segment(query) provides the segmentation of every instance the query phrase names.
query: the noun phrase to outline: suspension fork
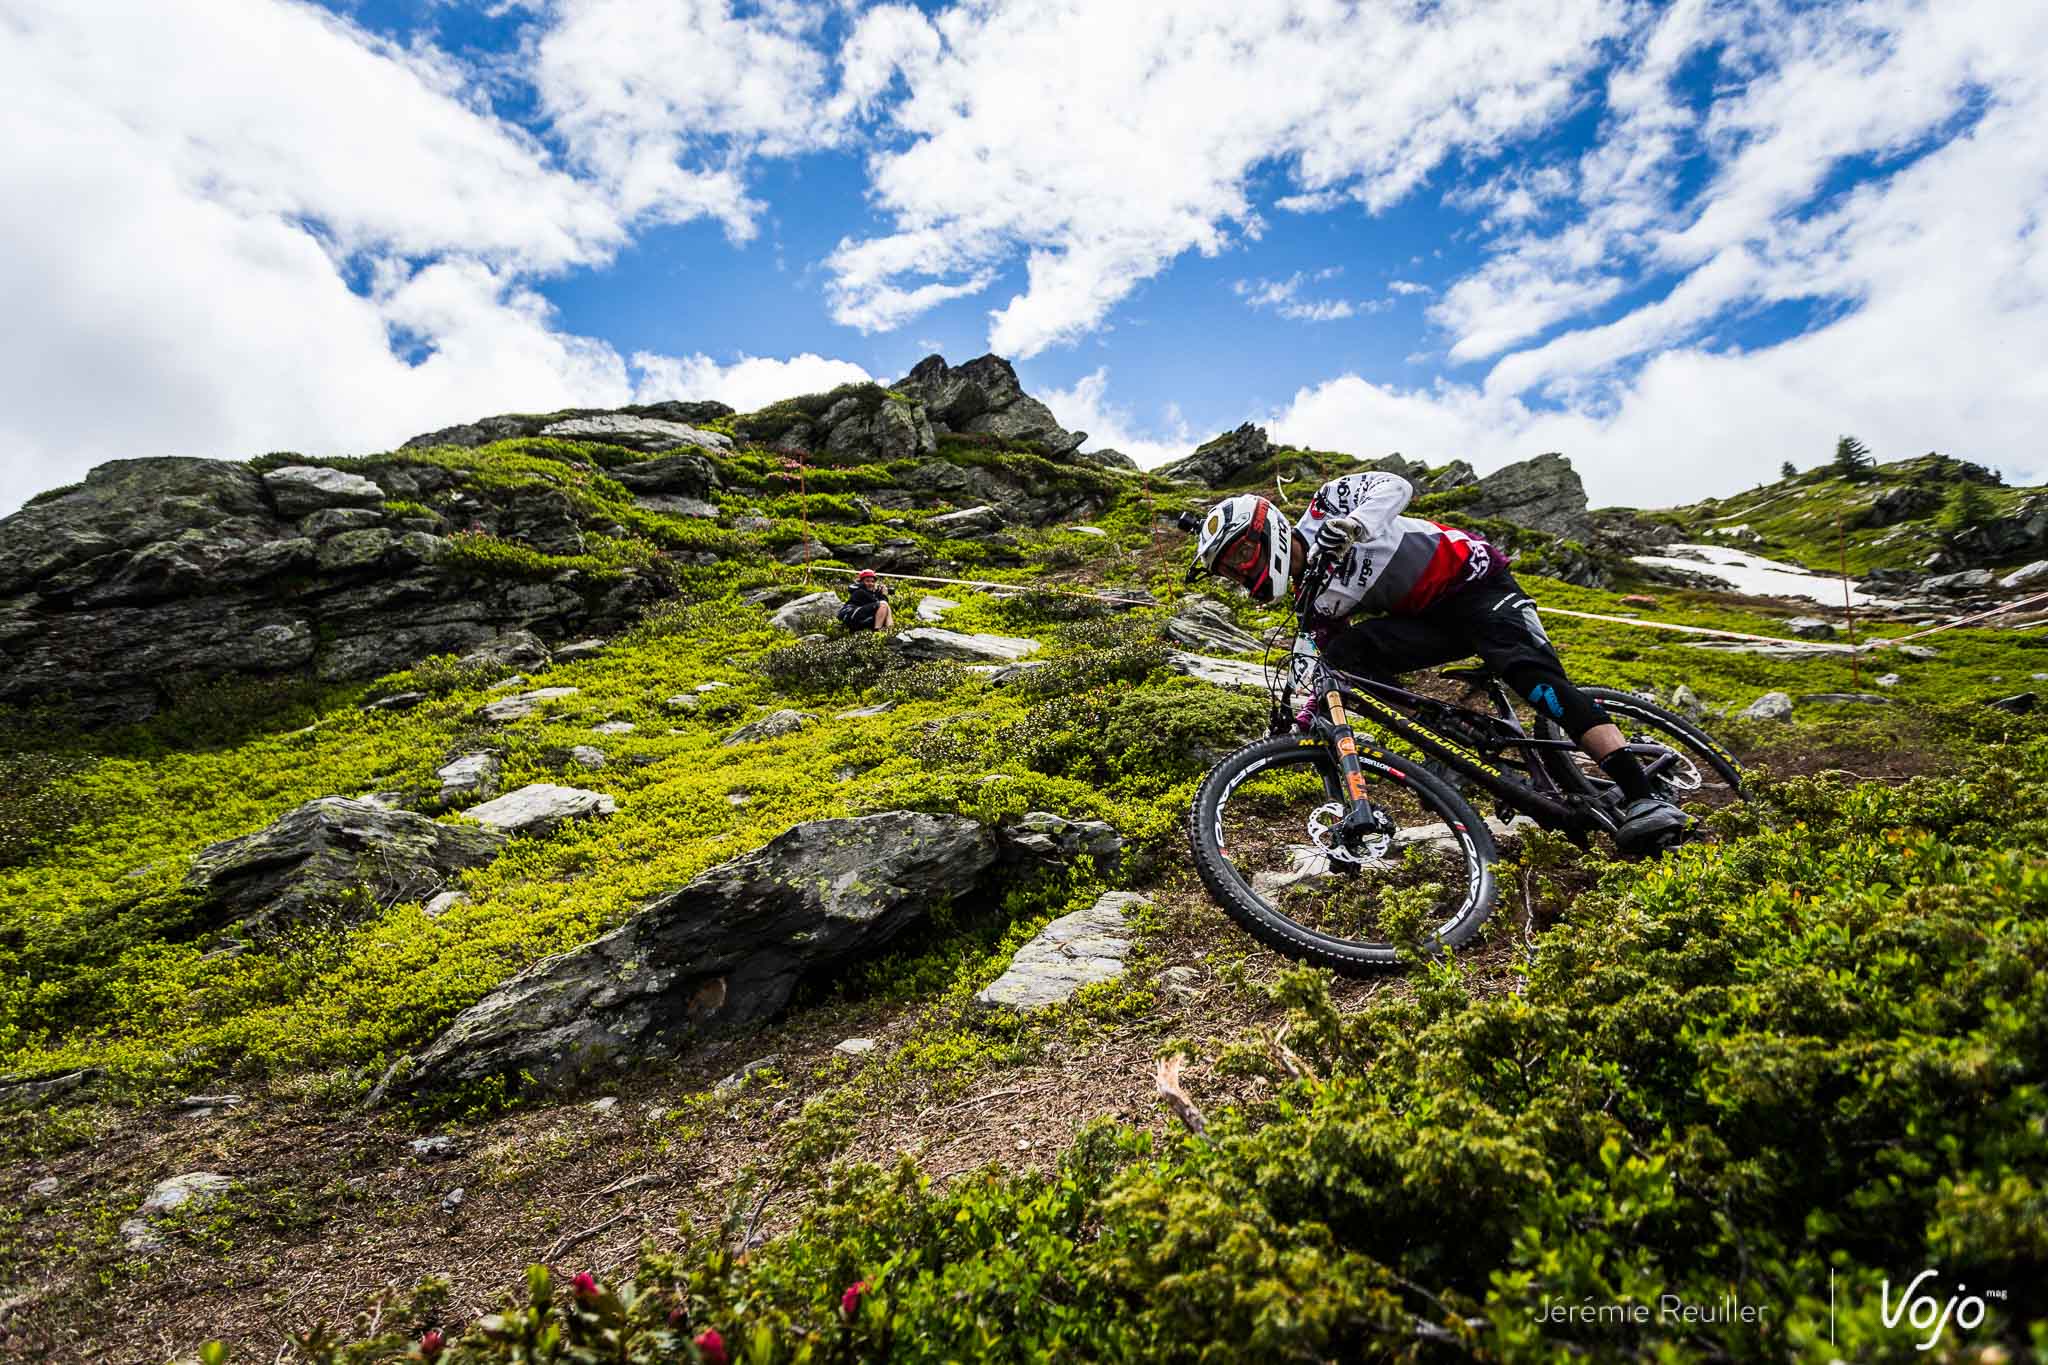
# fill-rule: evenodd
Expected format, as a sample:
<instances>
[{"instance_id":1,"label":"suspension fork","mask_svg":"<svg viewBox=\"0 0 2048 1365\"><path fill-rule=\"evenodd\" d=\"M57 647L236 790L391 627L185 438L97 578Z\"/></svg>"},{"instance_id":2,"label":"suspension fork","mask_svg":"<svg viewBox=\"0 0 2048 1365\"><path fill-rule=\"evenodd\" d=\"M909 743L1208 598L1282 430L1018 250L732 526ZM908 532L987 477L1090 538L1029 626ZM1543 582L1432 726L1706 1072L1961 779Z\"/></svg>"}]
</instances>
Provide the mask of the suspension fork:
<instances>
[{"instance_id":1,"label":"suspension fork","mask_svg":"<svg viewBox=\"0 0 2048 1365\"><path fill-rule=\"evenodd\" d=\"M1332 687L1324 697L1330 719L1320 727L1327 732L1323 737L1335 752L1346 799L1346 813L1333 832L1346 843L1353 837L1384 831L1388 821L1369 797L1354 732L1338 691Z\"/></svg>"}]
</instances>

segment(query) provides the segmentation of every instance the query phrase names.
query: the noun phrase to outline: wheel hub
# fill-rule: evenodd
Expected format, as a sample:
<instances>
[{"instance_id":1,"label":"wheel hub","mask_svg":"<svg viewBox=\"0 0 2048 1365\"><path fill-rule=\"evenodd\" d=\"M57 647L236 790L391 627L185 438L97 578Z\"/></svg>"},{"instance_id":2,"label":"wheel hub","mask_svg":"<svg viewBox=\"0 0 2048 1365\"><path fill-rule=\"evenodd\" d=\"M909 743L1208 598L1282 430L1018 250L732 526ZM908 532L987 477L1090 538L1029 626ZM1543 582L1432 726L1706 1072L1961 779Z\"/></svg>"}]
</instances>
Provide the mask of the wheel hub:
<instances>
[{"instance_id":1,"label":"wheel hub","mask_svg":"<svg viewBox=\"0 0 2048 1365\"><path fill-rule=\"evenodd\" d=\"M1359 866L1369 861L1384 860L1394 842L1391 834L1380 833L1357 838L1354 848L1338 837L1335 831L1346 815L1346 806L1337 802L1329 802L1318 807L1309 815L1308 832L1314 847L1334 863Z\"/></svg>"}]
</instances>

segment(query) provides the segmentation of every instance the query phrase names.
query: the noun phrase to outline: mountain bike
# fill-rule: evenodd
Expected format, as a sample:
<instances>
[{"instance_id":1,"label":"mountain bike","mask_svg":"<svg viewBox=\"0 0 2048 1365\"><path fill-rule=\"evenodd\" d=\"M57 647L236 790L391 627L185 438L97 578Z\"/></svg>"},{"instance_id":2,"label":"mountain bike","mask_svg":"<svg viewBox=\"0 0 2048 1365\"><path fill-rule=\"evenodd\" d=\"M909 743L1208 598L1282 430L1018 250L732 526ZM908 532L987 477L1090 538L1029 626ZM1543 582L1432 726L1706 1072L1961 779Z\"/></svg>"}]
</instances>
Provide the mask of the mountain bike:
<instances>
[{"instance_id":1,"label":"mountain bike","mask_svg":"<svg viewBox=\"0 0 2048 1365\"><path fill-rule=\"evenodd\" d=\"M1309 633L1306 613L1327 580L1328 565L1313 565L1295 599L1295 628L1284 656L1267 655L1267 684L1273 703L1269 734L1219 761L1205 776L1189 812L1188 832L1199 874L1213 897L1256 939L1284 955L1358 977L1402 965L1401 942L1429 956L1470 942L1494 908L1497 838L1518 818L1587 846L1595 835L1612 835L1624 800L1620 791L1553 721L1537 712L1525 726L1508 685L1484 667L1440 670L1441 686L1462 690L1455 701L1329 666ZM1632 692L1585 686L1620 728L1658 795L1695 811L1741 802L1746 796L1737 763L1720 744L1689 720ZM1399 753L1357 729L1361 723L1377 727L1426 758ZM1467 797L1491 799L1501 826L1489 827ZM1671 844L1699 835L1697 817Z\"/></svg>"}]
</instances>

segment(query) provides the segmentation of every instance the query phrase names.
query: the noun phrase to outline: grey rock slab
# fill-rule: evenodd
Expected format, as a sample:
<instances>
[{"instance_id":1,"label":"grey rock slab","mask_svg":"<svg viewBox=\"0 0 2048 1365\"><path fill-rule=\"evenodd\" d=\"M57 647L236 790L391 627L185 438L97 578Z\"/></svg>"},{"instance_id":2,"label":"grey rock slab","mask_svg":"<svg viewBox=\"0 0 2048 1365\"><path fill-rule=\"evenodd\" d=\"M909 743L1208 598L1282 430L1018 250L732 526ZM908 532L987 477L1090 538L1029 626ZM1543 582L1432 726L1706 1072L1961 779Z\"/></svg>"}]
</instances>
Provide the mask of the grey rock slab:
<instances>
[{"instance_id":1,"label":"grey rock slab","mask_svg":"<svg viewBox=\"0 0 2048 1365\"><path fill-rule=\"evenodd\" d=\"M546 834L567 821L586 818L602 818L616 813L617 803L611 796L586 790L546 783L533 783L466 811L466 817L505 834Z\"/></svg>"},{"instance_id":2,"label":"grey rock slab","mask_svg":"<svg viewBox=\"0 0 2048 1365\"><path fill-rule=\"evenodd\" d=\"M32 1182L28 1187L28 1193L35 1198L47 1200L57 1195L62 1187L57 1177L46 1177Z\"/></svg>"},{"instance_id":3,"label":"grey rock slab","mask_svg":"<svg viewBox=\"0 0 2048 1365\"><path fill-rule=\"evenodd\" d=\"M384 492L378 484L362 476L320 466L288 466L262 474L262 481L280 515L295 519L325 508L374 505L383 502Z\"/></svg>"},{"instance_id":4,"label":"grey rock slab","mask_svg":"<svg viewBox=\"0 0 2048 1365\"><path fill-rule=\"evenodd\" d=\"M921 661L950 660L1013 663L1039 651L1038 641L1025 638L954 632L935 627L917 627L897 632L889 638L890 648L907 659Z\"/></svg>"},{"instance_id":5,"label":"grey rock slab","mask_svg":"<svg viewBox=\"0 0 2048 1365\"><path fill-rule=\"evenodd\" d=\"M1893 704L1893 699L1878 694L1855 692L1823 692L1825 693L1802 694L1796 699L1800 703L1836 704L1859 704L1888 705Z\"/></svg>"},{"instance_id":6,"label":"grey rock slab","mask_svg":"<svg viewBox=\"0 0 2048 1365\"><path fill-rule=\"evenodd\" d=\"M1182 480L1212 487L1226 481L1240 470L1269 458L1273 451L1266 429L1250 423L1245 423L1231 432L1223 434L1200 446L1188 457L1160 468L1155 474L1166 480Z\"/></svg>"},{"instance_id":7,"label":"grey rock slab","mask_svg":"<svg viewBox=\"0 0 2048 1365\"><path fill-rule=\"evenodd\" d=\"M963 665L965 671L987 678L993 686L1003 686L1014 682L1030 673L1046 666L1042 661L1026 661L1019 663L1005 665L991 664Z\"/></svg>"},{"instance_id":8,"label":"grey rock slab","mask_svg":"<svg viewBox=\"0 0 2048 1365\"><path fill-rule=\"evenodd\" d=\"M585 768L594 769L605 767L608 756L601 750L593 746L585 745L576 745L569 750L570 761Z\"/></svg>"},{"instance_id":9,"label":"grey rock slab","mask_svg":"<svg viewBox=\"0 0 2048 1365\"><path fill-rule=\"evenodd\" d=\"M1963 571L1933 576L1922 580L1918 586L1919 591L1947 596L1960 596L1987 591L1997 583L1997 577L1988 569L1972 569Z\"/></svg>"},{"instance_id":10,"label":"grey rock slab","mask_svg":"<svg viewBox=\"0 0 2048 1365\"><path fill-rule=\"evenodd\" d=\"M1929 661L1940 657L1940 652L1932 647L1910 644L1891 647L1889 652L1898 656L1918 661Z\"/></svg>"},{"instance_id":11,"label":"grey rock slab","mask_svg":"<svg viewBox=\"0 0 2048 1365\"><path fill-rule=\"evenodd\" d=\"M1075 524L1061 528L1067 531L1095 537L1106 537L1107 533L1104 529L1092 526Z\"/></svg>"},{"instance_id":12,"label":"grey rock slab","mask_svg":"<svg viewBox=\"0 0 2048 1365\"><path fill-rule=\"evenodd\" d=\"M872 717L886 714L896 709L899 703L892 701L885 701L871 705L852 709L836 713L836 718L845 719L855 719Z\"/></svg>"},{"instance_id":13,"label":"grey rock slab","mask_svg":"<svg viewBox=\"0 0 2048 1365\"><path fill-rule=\"evenodd\" d=\"M1795 637L1822 639L1831 638L1837 633L1833 623L1821 618L1809 617L1796 617L1785 621L1785 628Z\"/></svg>"},{"instance_id":14,"label":"grey rock slab","mask_svg":"<svg viewBox=\"0 0 2048 1365\"><path fill-rule=\"evenodd\" d=\"M185 884L200 895L207 919L235 920L248 929L261 931L337 910L373 911L375 907L417 897L441 886L461 870L486 864L502 852L503 838L487 830L439 823L412 812L387 810L364 801L331 796L301 805L256 833L214 844L194 856Z\"/></svg>"},{"instance_id":15,"label":"grey rock slab","mask_svg":"<svg viewBox=\"0 0 2048 1365\"><path fill-rule=\"evenodd\" d=\"M624 735L634 733L637 727L634 723L626 721L608 721L592 727L594 733L610 735Z\"/></svg>"},{"instance_id":16,"label":"grey rock slab","mask_svg":"<svg viewBox=\"0 0 2048 1365\"><path fill-rule=\"evenodd\" d=\"M468 903L468 897L459 891L448 890L437 894L423 904L423 911L430 918L438 918L457 906Z\"/></svg>"},{"instance_id":17,"label":"grey rock slab","mask_svg":"<svg viewBox=\"0 0 2048 1365\"><path fill-rule=\"evenodd\" d=\"M445 1215L453 1215L460 1211L466 1199L466 1190L462 1187L455 1187L447 1192L443 1197L440 1204L440 1211Z\"/></svg>"},{"instance_id":18,"label":"grey rock slab","mask_svg":"<svg viewBox=\"0 0 2048 1365\"><path fill-rule=\"evenodd\" d=\"M836 621L836 614L843 602L837 592L825 590L798 598L775 612L770 619L771 625L800 635L811 629L827 627Z\"/></svg>"},{"instance_id":19,"label":"grey rock slab","mask_svg":"<svg viewBox=\"0 0 2048 1365\"><path fill-rule=\"evenodd\" d=\"M1001 513L990 505L979 505L930 517L924 524L924 529L934 534L957 538L967 538L1003 529L1008 523Z\"/></svg>"},{"instance_id":20,"label":"grey rock slab","mask_svg":"<svg viewBox=\"0 0 2048 1365\"><path fill-rule=\"evenodd\" d=\"M717 504L703 499L680 495L641 495L637 500L645 510L662 514L704 520L715 520L722 514Z\"/></svg>"},{"instance_id":21,"label":"grey rock slab","mask_svg":"<svg viewBox=\"0 0 2048 1365\"><path fill-rule=\"evenodd\" d=\"M1875 678L1875 685L1882 687L1897 687L1903 680L1900 674L1894 673L1887 673Z\"/></svg>"},{"instance_id":22,"label":"grey rock slab","mask_svg":"<svg viewBox=\"0 0 2048 1365\"><path fill-rule=\"evenodd\" d=\"M678 890L654 899L606 936L528 967L461 1015L406 1069L396 1069L376 1097L527 1073L541 1090L559 1090L677 1052L710 1030L750 1027L779 1014L804 976L878 952L925 918L936 903L969 894L998 861L996 836L977 822L956 816L899 811L797 825L762 848L709 870Z\"/></svg>"},{"instance_id":23,"label":"grey rock slab","mask_svg":"<svg viewBox=\"0 0 2048 1365\"><path fill-rule=\"evenodd\" d=\"M2000 588L2013 589L2037 585L2048 586L2048 560L2040 560L2028 564L2006 575L1998 580Z\"/></svg>"},{"instance_id":24,"label":"grey rock slab","mask_svg":"<svg viewBox=\"0 0 2048 1365\"><path fill-rule=\"evenodd\" d=\"M1794 704L1790 695L1778 690L1764 694L1739 713L1740 718L1752 720L1790 720L1794 710Z\"/></svg>"},{"instance_id":25,"label":"grey rock slab","mask_svg":"<svg viewBox=\"0 0 2048 1365\"><path fill-rule=\"evenodd\" d=\"M847 1056L862 1056L873 1052L878 1045L874 1039L862 1037L854 1037L842 1040L834 1046L834 1051Z\"/></svg>"},{"instance_id":26,"label":"grey rock slab","mask_svg":"<svg viewBox=\"0 0 2048 1365\"><path fill-rule=\"evenodd\" d=\"M958 602L941 596L929 595L919 599L916 608L916 616L918 620L929 623L934 623L959 606Z\"/></svg>"},{"instance_id":27,"label":"grey rock slab","mask_svg":"<svg viewBox=\"0 0 2048 1365\"><path fill-rule=\"evenodd\" d=\"M727 747L781 737L796 733L806 724L817 720L814 714L783 708L737 730L722 741L722 746Z\"/></svg>"},{"instance_id":28,"label":"grey rock slab","mask_svg":"<svg viewBox=\"0 0 2048 1365\"><path fill-rule=\"evenodd\" d=\"M1674 687L1671 698L1671 707L1682 715L1694 720L1705 719L1706 709L1697 696L1687 685L1681 683Z\"/></svg>"},{"instance_id":29,"label":"grey rock slab","mask_svg":"<svg viewBox=\"0 0 2048 1365\"><path fill-rule=\"evenodd\" d=\"M717 451L732 450L732 439L722 433L707 431L681 423L621 414L576 417L542 427L540 435L562 439L595 441L625 445L642 450L669 450L684 447L696 447Z\"/></svg>"},{"instance_id":30,"label":"grey rock slab","mask_svg":"<svg viewBox=\"0 0 2048 1365\"><path fill-rule=\"evenodd\" d=\"M554 661L558 663L573 662L597 656L605 650L609 643L605 638L592 637L575 641L557 648L554 652Z\"/></svg>"},{"instance_id":31,"label":"grey rock slab","mask_svg":"<svg viewBox=\"0 0 2048 1365\"><path fill-rule=\"evenodd\" d=\"M693 693L674 694L664 699L663 706L672 712L685 713L695 711L701 703L699 696Z\"/></svg>"},{"instance_id":32,"label":"grey rock slab","mask_svg":"<svg viewBox=\"0 0 2048 1365\"><path fill-rule=\"evenodd\" d=\"M1184 652L1174 652L1168 656L1168 665L1176 671L1199 680L1217 685L1249 687L1263 691L1267 689L1267 672L1263 664L1245 660L1224 659Z\"/></svg>"},{"instance_id":33,"label":"grey rock slab","mask_svg":"<svg viewBox=\"0 0 2048 1365\"><path fill-rule=\"evenodd\" d=\"M1133 892L1113 892L1104 895L1088 908L1059 917L1019 950L1003 974L974 997L979 1004L1031 1011L1066 1002L1082 987L1120 977L1132 947L1132 934L1127 911L1150 900Z\"/></svg>"},{"instance_id":34,"label":"grey rock slab","mask_svg":"<svg viewBox=\"0 0 2048 1365\"><path fill-rule=\"evenodd\" d=\"M426 1161L438 1161L451 1159L462 1154L463 1147L459 1140L452 1135L440 1134L410 1140L407 1145L410 1153L415 1159Z\"/></svg>"},{"instance_id":35,"label":"grey rock slab","mask_svg":"<svg viewBox=\"0 0 2048 1365\"><path fill-rule=\"evenodd\" d=\"M546 702L577 695L580 689L572 687L551 687L524 692L486 704L477 712L481 719L495 723L507 723L529 717Z\"/></svg>"},{"instance_id":36,"label":"grey rock slab","mask_svg":"<svg viewBox=\"0 0 2048 1365\"><path fill-rule=\"evenodd\" d=\"M364 704L363 709L400 711L409 710L428 700L428 694L424 692L408 691L389 695Z\"/></svg>"}]
</instances>

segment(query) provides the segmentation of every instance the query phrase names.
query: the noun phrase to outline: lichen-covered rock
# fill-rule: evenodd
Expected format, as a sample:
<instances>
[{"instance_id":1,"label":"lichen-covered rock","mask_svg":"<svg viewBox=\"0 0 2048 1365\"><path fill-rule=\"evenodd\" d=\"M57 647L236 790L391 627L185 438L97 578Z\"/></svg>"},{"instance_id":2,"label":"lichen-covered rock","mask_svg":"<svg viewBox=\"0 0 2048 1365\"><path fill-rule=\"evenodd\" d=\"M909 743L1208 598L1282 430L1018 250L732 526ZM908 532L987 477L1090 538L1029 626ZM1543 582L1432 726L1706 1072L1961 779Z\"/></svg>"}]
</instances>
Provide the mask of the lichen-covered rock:
<instances>
[{"instance_id":1,"label":"lichen-covered rock","mask_svg":"<svg viewBox=\"0 0 2048 1365\"><path fill-rule=\"evenodd\" d=\"M1794 711L1794 703L1789 695L1781 691L1775 691L1764 694L1739 713L1741 718L1751 720L1772 720L1789 721Z\"/></svg>"},{"instance_id":2,"label":"lichen-covered rock","mask_svg":"<svg viewBox=\"0 0 2048 1365\"><path fill-rule=\"evenodd\" d=\"M686 886L650 902L617 929L575 950L537 962L467 1010L409 1066L396 1067L374 1097L523 1076L540 1090L563 1090L678 1051L708 1030L758 1025L781 1011L804 976L874 953L923 920L933 906L971 893L997 860L996 838L985 827L962 817L900 811L798 825L757 851L707 871Z\"/></svg>"},{"instance_id":3,"label":"lichen-covered rock","mask_svg":"<svg viewBox=\"0 0 2048 1365\"><path fill-rule=\"evenodd\" d=\"M722 484L716 469L709 459L697 454L681 453L616 467L607 471L609 476L636 494L671 494L705 498Z\"/></svg>"},{"instance_id":4,"label":"lichen-covered rock","mask_svg":"<svg viewBox=\"0 0 2048 1365\"><path fill-rule=\"evenodd\" d=\"M441 783L439 797L444 803L455 804L495 794L501 769L501 759L494 752L475 752L460 756L436 771Z\"/></svg>"},{"instance_id":5,"label":"lichen-covered rock","mask_svg":"<svg viewBox=\"0 0 2048 1365\"><path fill-rule=\"evenodd\" d=\"M1260 641L1237 626L1227 606L1205 595L1197 594L1183 599L1177 611L1163 626L1164 633L1171 639L1193 649L1234 653L1253 652L1262 648Z\"/></svg>"},{"instance_id":6,"label":"lichen-covered rock","mask_svg":"<svg viewBox=\"0 0 2048 1365\"><path fill-rule=\"evenodd\" d=\"M503 837L489 830L440 823L415 813L391 810L363 800L329 796L300 806L258 832L212 845L194 856L185 884L200 896L202 917L211 922L235 922L245 933L260 934L292 924L338 916L361 919L398 900L421 899L463 871L490 862L503 849Z\"/></svg>"},{"instance_id":7,"label":"lichen-covered rock","mask_svg":"<svg viewBox=\"0 0 2048 1365\"><path fill-rule=\"evenodd\" d=\"M617 812L615 798L597 792L545 783L533 783L464 812L467 818L506 835L545 835L570 820L607 817Z\"/></svg>"},{"instance_id":8,"label":"lichen-covered rock","mask_svg":"<svg viewBox=\"0 0 2048 1365\"><path fill-rule=\"evenodd\" d=\"M481 668L495 666L519 670L533 670L546 667L551 661L551 652L542 640L530 631L517 630L501 633L461 657L458 662L465 667Z\"/></svg>"},{"instance_id":9,"label":"lichen-covered rock","mask_svg":"<svg viewBox=\"0 0 2048 1365\"><path fill-rule=\"evenodd\" d=\"M982 1006L1000 1006L1027 1012L1066 1002L1082 987L1120 978L1133 945L1133 933L1126 913L1132 908L1151 903L1148 898L1128 891L1103 894L1091 907L1057 918L1019 950L1001 976L974 997Z\"/></svg>"},{"instance_id":10,"label":"lichen-covered rock","mask_svg":"<svg viewBox=\"0 0 2048 1365\"><path fill-rule=\"evenodd\" d=\"M1012 852L1034 860L1050 863L1063 863L1084 855L1091 857L1105 871L1114 870L1126 847L1124 839L1114 827L1101 820L1073 820L1050 812L1033 811L1000 832L1004 843Z\"/></svg>"},{"instance_id":11,"label":"lichen-covered rock","mask_svg":"<svg viewBox=\"0 0 2048 1365\"><path fill-rule=\"evenodd\" d=\"M918 627L901 631L889 637L889 647L909 660L928 661L941 660L1015 662L1039 651L1039 642L1027 638L954 632L934 627Z\"/></svg>"},{"instance_id":12,"label":"lichen-covered rock","mask_svg":"<svg viewBox=\"0 0 2048 1365\"><path fill-rule=\"evenodd\" d=\"M770 617L770 623L775 627L798 634L830 625L836 621L836 614L843 602L835 591L825 590L798 598L779 609Z\"/></svg>"}]
</instances>

